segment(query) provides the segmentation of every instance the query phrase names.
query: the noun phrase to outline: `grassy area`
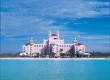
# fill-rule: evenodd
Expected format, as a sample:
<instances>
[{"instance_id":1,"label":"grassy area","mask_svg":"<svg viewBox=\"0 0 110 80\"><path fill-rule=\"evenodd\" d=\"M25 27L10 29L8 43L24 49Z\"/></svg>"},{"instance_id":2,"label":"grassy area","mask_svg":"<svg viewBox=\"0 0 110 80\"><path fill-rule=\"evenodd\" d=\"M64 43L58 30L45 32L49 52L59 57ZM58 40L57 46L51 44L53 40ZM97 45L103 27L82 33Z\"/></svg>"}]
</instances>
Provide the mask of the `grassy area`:
<instances>
[{"instance_id":1,"label":"grassy area","mask_svg":"<svg viewBox=\"0 0 110 80\"><path fill-rule=\"evenodd\" d=\"M91 53L91 57L98 57L96 58L101 57L110 57L110 53L108 53L96 52L92 53L91 51L90 55Z\"/></svg>"},{"instance_id":2,"label":"grassy area","mask_svg":"<svg viewBox=\"0 0 110 80\"><path fill-rule=\"evenodd\" d=\"M0 53L0 58L4 58L11 57L19 57L19 55L20 53L13 54L11 53L2 53L1 55Z\"/></svg>"}]
</instances>

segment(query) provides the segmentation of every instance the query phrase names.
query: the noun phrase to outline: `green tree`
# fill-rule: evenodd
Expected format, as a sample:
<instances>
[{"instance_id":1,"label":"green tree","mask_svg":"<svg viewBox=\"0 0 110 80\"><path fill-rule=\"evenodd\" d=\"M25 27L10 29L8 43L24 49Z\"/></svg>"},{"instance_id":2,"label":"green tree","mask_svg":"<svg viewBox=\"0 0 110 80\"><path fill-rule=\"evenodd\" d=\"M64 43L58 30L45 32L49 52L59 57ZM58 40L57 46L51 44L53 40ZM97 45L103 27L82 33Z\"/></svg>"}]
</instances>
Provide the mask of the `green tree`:
<instances>
[{"instance_id":1,"label":"green tree","mask_svg":"<svg viewBox=\"0 0 110 80\"><path fill-rule=\"evenodd\" d=\"M70 58L74 57L75 55L75 48L76 47L72 46L69 52L70 54L69 53Z\"/></svg>"},{"instance_id":2,"label":"green tree","mask_svg":"<svg viewBox=\"0 0 110 80\"><path fill-rule=\"evenodd\" d=\"M55 57L55 53L53 52L51 52L49 56L50 58L54 58Z\"/></svg>"}]
</instances>

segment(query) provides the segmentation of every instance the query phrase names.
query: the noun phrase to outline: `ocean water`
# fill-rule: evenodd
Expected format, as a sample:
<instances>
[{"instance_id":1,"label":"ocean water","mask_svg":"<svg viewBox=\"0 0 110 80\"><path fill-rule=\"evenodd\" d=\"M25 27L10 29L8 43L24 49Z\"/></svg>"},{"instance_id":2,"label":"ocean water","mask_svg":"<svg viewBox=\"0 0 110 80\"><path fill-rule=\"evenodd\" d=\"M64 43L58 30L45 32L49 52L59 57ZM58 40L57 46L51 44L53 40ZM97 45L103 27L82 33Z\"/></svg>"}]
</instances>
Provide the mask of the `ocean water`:
<instances>
[{"instance_id":1,"label":"ocean water","mask_svg":"<svg viewBox=\"0 0 110 80\"><path fill-rule=\"evenodd\" d=\"M98 60L84 60L86 59L72 60L71 58L71 60L51 59L43 59L39 60L35 59L30 60L22 59L1 59L0 62L0 80L110 80L110 59Z\"/></svg>"}]
</instances>

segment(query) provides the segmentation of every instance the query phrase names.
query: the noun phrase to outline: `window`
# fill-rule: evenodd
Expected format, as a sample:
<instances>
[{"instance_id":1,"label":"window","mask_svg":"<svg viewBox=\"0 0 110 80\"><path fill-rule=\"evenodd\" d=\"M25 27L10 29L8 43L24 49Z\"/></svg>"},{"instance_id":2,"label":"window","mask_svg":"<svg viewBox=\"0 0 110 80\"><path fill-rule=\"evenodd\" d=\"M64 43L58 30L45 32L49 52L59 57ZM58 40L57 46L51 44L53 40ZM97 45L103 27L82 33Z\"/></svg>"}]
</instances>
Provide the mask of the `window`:
<instances>
[{"instance_id":1,"label":"window","mask_svg":"<svg viewBox=\"0 0 110 80\"><path fill-rule=\"evenodd\" d=\"M77 50L78 50L77 46L76 49Z\"/></svg>"}]
</instances>

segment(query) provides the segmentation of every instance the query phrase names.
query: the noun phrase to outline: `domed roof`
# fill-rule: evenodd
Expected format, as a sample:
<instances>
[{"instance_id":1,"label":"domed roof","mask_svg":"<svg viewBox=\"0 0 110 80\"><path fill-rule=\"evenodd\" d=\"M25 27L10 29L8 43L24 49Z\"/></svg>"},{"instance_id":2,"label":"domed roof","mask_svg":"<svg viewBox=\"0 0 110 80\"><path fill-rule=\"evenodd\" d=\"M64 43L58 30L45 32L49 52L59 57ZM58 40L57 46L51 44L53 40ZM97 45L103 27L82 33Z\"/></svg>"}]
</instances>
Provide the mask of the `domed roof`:
<instances>
[{"instance_id":1,"label":"domed roof","mask_svg":"<svg viewBox=\"0 0 110 80\"><path fill-rule=\"evenodd\" d=\"M78 43L78 45L82 45L84 44Z\"/></svg>"},{"instance_id":2,"label":"domed roof","mask_svg":"<svg viewBox=\"0 0 110 80\"><path fill-rule=\"evenodd\" d=\"M55 34L51 34L51 36L58 36Z\"/></svg>"},{"instance_id":3,"label":"domed roof","mask_svg":"<svg viewBox=\"0 0 110 80\"><path fill-rule=\"evenodd\" d=\"M30 46L34 44L28 43L26 43L25 46L31 45Z\"/></svg>"}]
</instances>

